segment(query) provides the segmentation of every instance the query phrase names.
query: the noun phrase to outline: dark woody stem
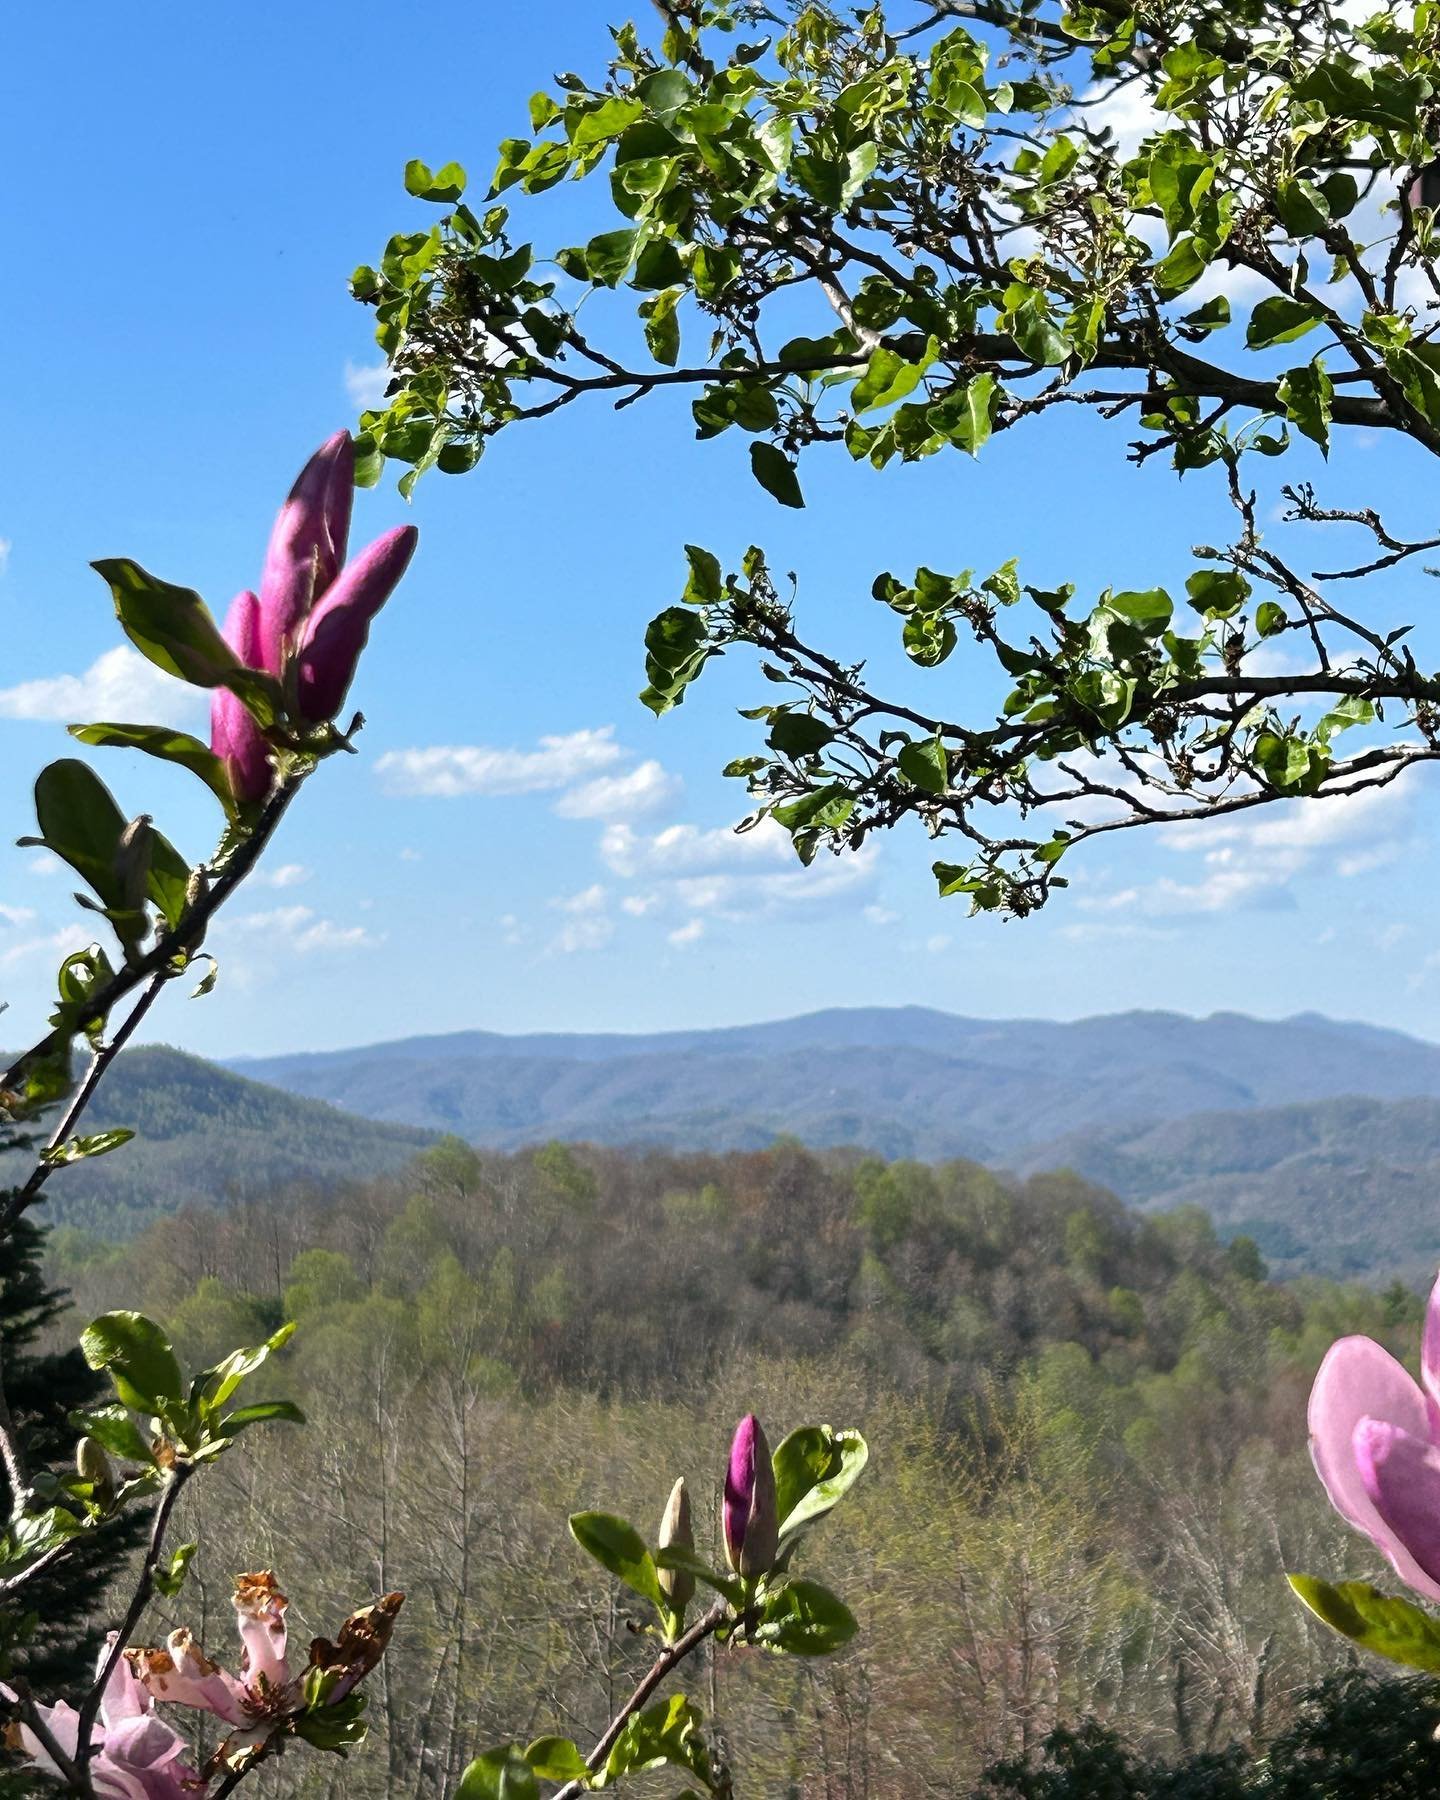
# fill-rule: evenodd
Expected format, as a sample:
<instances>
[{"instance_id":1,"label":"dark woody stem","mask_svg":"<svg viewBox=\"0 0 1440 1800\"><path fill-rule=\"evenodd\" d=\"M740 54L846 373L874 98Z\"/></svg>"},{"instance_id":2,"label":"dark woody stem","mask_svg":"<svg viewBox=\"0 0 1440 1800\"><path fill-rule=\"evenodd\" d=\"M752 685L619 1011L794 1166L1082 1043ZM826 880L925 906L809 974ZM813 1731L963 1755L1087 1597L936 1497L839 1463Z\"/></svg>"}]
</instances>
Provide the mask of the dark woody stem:
<instances>
[{"instance_id":1,"label":"dark woody stem","mask_svg":"<svg viewBox=\"0 0 1440 1800\"><path fill-rule=\"evenodd\" d=\"M155 1513L140 1576L122 1624L97 1674L95 1682L80 1708L77 1731L77 1773L82 1779L81 1793L92 1792L87 1769L93 1752L92 1735L106 1686L137 1627L154 1590L154 1575L159 1563L172 1513L184 1485L193 1471L189 1465L181 1463L169 1473Z\"/></svg>"},{"instance_id":2,"label":"dark woody stem","mask_svg":"<svg viewBox=\"0 0 1440 1800\"><path fill-rule=\"evenodd\" d=\"M588 1769L593 1773L602 1767L632 1716L641 1709L674 1669L718 1629L729 1618L731 1609L725 1601L717 1601L713 1607L672 1644L663 1649L629 1698L612 1720L585 1760ZM587 1790L585 1784L575 1778L557 1791L554 1800L575 1800Z\"/></svg>"}]
</instances>

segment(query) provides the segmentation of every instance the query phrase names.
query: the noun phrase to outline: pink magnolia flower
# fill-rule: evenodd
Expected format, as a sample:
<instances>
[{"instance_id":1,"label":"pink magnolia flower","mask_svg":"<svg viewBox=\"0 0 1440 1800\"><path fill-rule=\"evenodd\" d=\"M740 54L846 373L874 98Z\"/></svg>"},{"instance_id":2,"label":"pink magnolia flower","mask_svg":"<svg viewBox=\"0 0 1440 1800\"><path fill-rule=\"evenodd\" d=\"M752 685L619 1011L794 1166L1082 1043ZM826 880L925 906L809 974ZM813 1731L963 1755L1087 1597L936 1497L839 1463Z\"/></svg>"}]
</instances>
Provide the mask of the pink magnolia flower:
<instances>
[{"instance_id":1,"label":"pink magnolia flower","mask_svg":"<svg viewBox=\"0 0 1440 1800\"><path fill-rule=\"evenodd\" d=\"M150 1698L206 1711L233 1728L215 1756L212 1766L240 1767L255 1757L306 1703L306 1678L313 1667L335 1671L324 1699L326 1705L338 1704L376 1665L383 1654L404 1596L392 1593L349 1616L334 1643L322 1638L311 1642L307 1665L292 1674L289 1663L285 1615L289 1602L268 1570L236 1577L234 1606L242 1649L238 1676L210 1660L185 1628L172 1632L163 1647L126 1650L126 1660Z\"/></svg>"},{"instance_id":2,"label":"pink magnolia flower","mask_svg":"<svg viewBox=\"0 0 1440 1800\"><path fill-rule=\"evenodd\" d=\"M259 593L239 596L224 626L226 641L245 665L281 679L297 717L315 725L332 719L343 705L373 620L404 574L419 536L414 525L387 530L346 567L353 492L354 450L348 434L341 431L322 445L302 470L278 516L269 542ZM225 761L236 796L246 801L264 797L270 778L263 739L245 709L227 690L217 689L212 704L212 750Z\"/></svg>"},{"instance_id":3,"label":"pink magnolia flower","mask_svg":"<svg viewBox=\"0 0 1440 1800\"><path fill-rule=\"evenodd\" d=\"M269 790L271 775L266 742L249 711L235 694L224 688L216 688L212 698L212 751L224 764L232 792L241 804L262 799ZM260 666L259 601L253 592L242 592L233 602L223 627L224 640L247 668Z\"/></svg>"},{"instance_id":4,"label":"pink magnolia flower","mask_svg":"<svg viewBox=\"0 0 1440 1800\"><path fill-rule=\"evenodd\" d=\"M733 1571L750 1580L769 1572L778 1550L777 1497L769 1444L758 1418L752 1413L741 1421L734 1435L724 1490L723 1525L727 1559Z\"/></svg>"},{"instance_id":5,"label":"pink magnolia flower","mask_svg":"<svg viewBox=\"0 0 1440 1800\"><path fill-rule=\"evenodd\" d=\"M181 1736L155 1714L153 1700L122 1656L108 1677L93 1735L89 1777L99 1800L194 1800L204 1784L197 1771L183 1760L185 1745ZM73 1761L79 1744L79 1713L64 1701L36 1707L41 1719L60 1751ZM63 1772L32 1729L18 1722L7 1729L5 1741L41 1771L63 1779ZM99 1665L102 1669L115 1640L113 1634L102 1651ZM13 1702L16 1694L0 1683L0 1693Z\"/></svg>"},{"instance_id":6,"label":"pink magnolia flower","mask_svg":"<svg viewBox=\"0 0 1440 1800\"><path fill-rule=\"evenodd\" d=\"M1308 1407L1312 1459L1335 1509L1375 1543L1407 1584L1432 1600L1440 1600L1440 1283L1438 1279L1429 1298L1421 1348L1422 1388L1384 1348L1364 1336L1349 1336L1332 1345L1317 1374Z\"/></svg>"}]
</instances>

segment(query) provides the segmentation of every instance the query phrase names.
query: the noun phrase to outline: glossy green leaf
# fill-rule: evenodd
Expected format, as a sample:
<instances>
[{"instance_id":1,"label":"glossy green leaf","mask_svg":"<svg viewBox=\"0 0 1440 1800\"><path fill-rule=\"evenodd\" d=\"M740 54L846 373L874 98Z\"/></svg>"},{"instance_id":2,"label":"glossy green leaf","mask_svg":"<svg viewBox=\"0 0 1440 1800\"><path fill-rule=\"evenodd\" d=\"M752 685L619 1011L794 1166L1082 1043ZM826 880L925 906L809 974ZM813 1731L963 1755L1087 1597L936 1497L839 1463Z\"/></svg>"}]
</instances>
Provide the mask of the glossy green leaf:
<instances>
[{"instance_id":1,"label":"glossy green leaf","mask_svg":"<svg viewBox=\"0 0 1440 1800\"><path fill-rule=\"evenodd\" d=\"M452 1800L539 1800L540 1791L535 1774L517 1745L509 1744L486 1751L472 1761L465 1770Z\"/></svg>"},{"instance_id":2,"label":"glossy green leaf","mask_svg":"<svg viewBox=\"0 0 1440 1800\"><path fill-rule=\"evenodd\" d=\"M118 723L96 723L69 726L70 734L83 743L94 746L134 748L146 754L185 768L199 777L217 797L228 814L234 814L235 802L223 764L205 744L191 735L164 727Z\"/></svg>"},{"instance_id":3,"label":"glossy green leaf","mask_svg":"<svg viewBox=\"0 0 1440 1800\"><path fill-rule=\"evenodd\" d=\"M778 447L766 441L756 441L751 444L750 451L752 470L758 483L783 505L797 509L803 508L805 504L794 466Z\"/></svg>"},{"instance_id":4,"label":"glossy green leaf","mask_svg":"<svg viewBox=\"0 0 1440 1800\"><path fill-rule=\"evenodd\" d=\"M123 1403L141 1411L157 1411L167 1402L181 1401L184 1391L180 1368L168 1338L155 1322L135 1311L113 1311L94 1320L83 1330L79 1344L89 1367L108 1372Z\"/></svg>"},{"instance_id":5,"label":"glossy green leaf","mask_svg":"<svg viewBox=\"0 0 1440 1800\"><path fill-rule=\"evenodd\" d=\"M1333 1584L1318 1578L1293 1574L1286 1577L1300 1600L1323 1622L1369 1651L1405 1666L1440 1673L1440 1620L1404 1598L1386 1595L1367 1583L1356 1581Z\"/></svg>"},{"instance_id":6,"label":"glossy green leaf","mask_svg":"<svg viewBox=\"0 0 1440 1800\"><path fill-rule=\"evenodd\" d=\"M789 1654L808 1656L829 1654L854 1638L858 1626L853 1614L830 1590L808 1579L798 1578L766 1596L758 1625L752 1631L751 1640L768 1648Z\"/></svg>"},{"instance_id":7,"label":"glossy green leaf","mask_svg":"<svg viewBox=\"0 0 1440 1800\"><path fill-rule=\"evenodd\" d=\"M659 1608L663 1603L653 1560L640 1534L624 1520L602 1512L583 1512L570 1516L569 1528L577 1543L608 1570L643 1598Z\"/></svg>"}]
</instances>

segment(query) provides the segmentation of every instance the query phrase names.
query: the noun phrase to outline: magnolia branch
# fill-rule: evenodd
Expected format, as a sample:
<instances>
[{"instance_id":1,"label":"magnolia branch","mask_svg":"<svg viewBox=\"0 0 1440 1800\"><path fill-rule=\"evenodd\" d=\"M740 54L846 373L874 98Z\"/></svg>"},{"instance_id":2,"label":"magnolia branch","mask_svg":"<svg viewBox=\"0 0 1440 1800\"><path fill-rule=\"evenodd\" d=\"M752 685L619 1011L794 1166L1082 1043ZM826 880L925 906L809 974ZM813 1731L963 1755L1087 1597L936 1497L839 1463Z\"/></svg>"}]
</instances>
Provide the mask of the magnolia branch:
<instances>
[{"instance_id":1,"label":"magnolia branch","mask_svg":"<svg viewBox=\"0 0 1440 1800\"><path fill-rule=\"evenodd\" d=\"M674 1669L715 1632L730 1615L726 1602L719 1601L673 1643L665 1647L625 1703L612 1720L585 1760L587 1768L594 1774L601 1769L632 1716L641 1710ZM554 1800L574 1800L587 1791L587 1784L577 1778L565 1784L554 1796Z\"/></svg>"}]
</instances>

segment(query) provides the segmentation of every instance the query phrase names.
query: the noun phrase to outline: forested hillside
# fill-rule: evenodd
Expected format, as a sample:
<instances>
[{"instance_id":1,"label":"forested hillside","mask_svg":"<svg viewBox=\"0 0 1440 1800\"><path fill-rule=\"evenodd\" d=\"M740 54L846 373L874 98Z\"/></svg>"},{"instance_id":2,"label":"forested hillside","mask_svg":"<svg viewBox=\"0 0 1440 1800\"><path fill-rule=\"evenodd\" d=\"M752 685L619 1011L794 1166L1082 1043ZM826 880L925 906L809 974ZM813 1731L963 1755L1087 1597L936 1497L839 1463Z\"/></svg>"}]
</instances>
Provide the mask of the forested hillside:
<instances>
[{"instance_id":1,"label":"forested hillside","mask_svg":"<svg viewBox=\"0 0 1440 1800\"><path fill-rule=\"evenodd\" d=\"M548 1147L521 1155L479 1154L450 1139L397 1173L321 1195L301 1186L161 1221L129 1247L62 1230L52 1252L83 1317L122 1301L165 1319L188 1356L203 1359L294 1317L301 1328L268 1385L306 1405L307 1429L254 1435L248 1456L224 1459L183 1527L207 1547L184 1608L220 1606L226 1568L274 1566L307 1632L335 1592L408 1590L403 1626L375 1697L389 1751L347 1765L340 1785L295 1791L379 1795L395 1771L420 1769L417 1794L444 1794L477 1746L536 1716L592 1728L613 1698L602 1670L646 1656L563 1533L566 1509L605 1503L653 1528L674 1475L689 1476L706 1545L735 1407L753 1404L779 1432L810 1414L861 1427L874 1444L874 1467L822 1554L862 1619L856 1645L834 1663L780 1666L755 1653L719 1658L702 1694L758 1795L813 1794L848 1767L854 1792L908 1798L921 1765L934 1793L964 1795L987 1763L1035 1745L1053 1725L1095 1714L1147 1752L1257 1743L1287 1723L1302 1688L1336 1663L1339 1640L1311 1628L1283 1582L1285 1568L1381 1573L1318 1492L1303 1445L1304 1395L1320 1355L1337 1333L1358 1328L1413 1348L1420 1303L1410 1291L1271 1284L1253 1243L1222 1244L1196 1210L1144 1218L1073 1175L1008 1181L969 1163L930 1168L779 1146L767 1152L681 1156Z\"/></svg>"},{"instance_id":2,"label":"forested hillside","mask_svg":"<svg viewBox=\"0 0 1440 1800\"><path fill-rule=\"evenodd\" d=\"M51 1190L50 1218L91 1228L112 1241L132 1235L161 1214L198 1199L216 1201L270 1193L290 1182L323 1189L337 1180L397 1169L435 1134L348 1116L328 1104L289 1095L164 1045L133 1049L120 1056L88 1112L96 1131L128 1126L137 1136L121 1152L69 1167ZM0 1182L7 1162L0 1156Z\"/></svg>"}]
</instances>

